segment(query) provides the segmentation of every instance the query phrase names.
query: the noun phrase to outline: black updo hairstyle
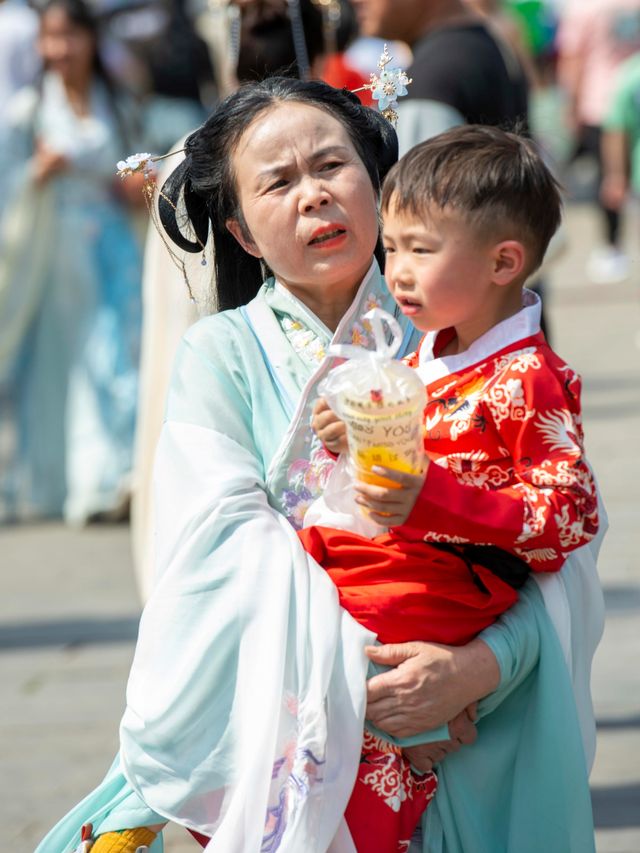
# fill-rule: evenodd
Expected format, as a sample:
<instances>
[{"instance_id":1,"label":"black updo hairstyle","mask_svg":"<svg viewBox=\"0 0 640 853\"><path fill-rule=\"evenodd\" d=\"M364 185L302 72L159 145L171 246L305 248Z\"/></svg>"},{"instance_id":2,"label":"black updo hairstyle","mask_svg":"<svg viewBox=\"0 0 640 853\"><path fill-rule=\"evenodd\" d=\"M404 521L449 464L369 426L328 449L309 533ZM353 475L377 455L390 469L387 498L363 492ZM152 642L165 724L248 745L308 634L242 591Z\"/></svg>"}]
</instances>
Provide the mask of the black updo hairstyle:
<instances>
[{"instance_id":1,"label":"black updo hairstyle","mask_svg":"<svg viewBox=\"0 0 640 853\"><path fill-rule=\"evenodd\" d=\"M247 303L256 295L264 278L261 261L245 252L226 227L226 220L235 219L246 229L239 205L231 162L232 153L241 136L252 121L269 107L285 101L294 101L323 109L343 124L370 177L374 189L378 194L384 177L398 157L397 135L389 122L373 109L363 106L355 95L345 90L339 90L319 81L301 81L293 78L273 77L243 87L221 102L205 124L186 139L185 159L168 178L159 197L159 214L162 225L173 242L185 251L196 253L203 250L211 230L214 246L215 276L218 310L234 308ZM375 255L381 260L381 248L379 240ZM185 229L194 236L194 240L185 235Z\"/></svg>"}]
</instances>

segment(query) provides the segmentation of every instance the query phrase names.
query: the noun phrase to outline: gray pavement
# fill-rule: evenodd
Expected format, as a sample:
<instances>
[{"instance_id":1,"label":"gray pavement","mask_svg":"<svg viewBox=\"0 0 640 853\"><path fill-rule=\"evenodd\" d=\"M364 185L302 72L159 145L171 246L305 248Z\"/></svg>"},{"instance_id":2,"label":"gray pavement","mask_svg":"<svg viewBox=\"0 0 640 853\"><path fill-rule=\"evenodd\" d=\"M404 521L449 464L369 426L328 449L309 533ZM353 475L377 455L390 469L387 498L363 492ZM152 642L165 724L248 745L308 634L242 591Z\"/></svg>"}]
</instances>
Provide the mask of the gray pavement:
<instances>
[{"instance_id":1,"label":"gray pavement","mask_svg":"<svg viewBox=\"0 0 640 853\"><path fill-rule=\"evenodd\" d=\"M127 527L93 526L80 532L54 524L3 528L0 537L0 851L29 853L50 825L100 779L116 749L118 720L122 710L124 686L133 648L139 608L132 572ZM634 274L624 285L596 286L584 283L583 268L587 251L597 240L593 211L577 205L567 211L567 248L550 270L546 301L554 347L583 374L587 448L608 507L610 526L599 564L607 602L607 625L594 667L593 686L599 729L598 753L592 781L599 853L640 853L640 557L640 456L636 447L640 430L640 262L634 224L629 226L629 244L634 250ZM167 853L186 853L200 848L182 833L172 829L168 836Z\"/></svg>"}]
</instances>

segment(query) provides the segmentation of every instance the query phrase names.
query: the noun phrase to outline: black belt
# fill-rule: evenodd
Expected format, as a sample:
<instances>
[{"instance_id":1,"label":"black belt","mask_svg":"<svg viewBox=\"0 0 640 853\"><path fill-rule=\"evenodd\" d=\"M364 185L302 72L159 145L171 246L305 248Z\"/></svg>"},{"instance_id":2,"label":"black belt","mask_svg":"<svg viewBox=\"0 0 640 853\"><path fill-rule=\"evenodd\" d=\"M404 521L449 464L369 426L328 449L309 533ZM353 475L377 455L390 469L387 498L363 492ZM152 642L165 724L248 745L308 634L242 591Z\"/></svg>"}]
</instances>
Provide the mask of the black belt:
<instances>
[{"instance_id":1,"label":"black belt","mask_svg":"<svg viewBox=\"0 0 640 853\"><path fill-rule=\"evenodd\" d=\"M499 578L513 588L518 589L522 587L528 578L531 570L528 564L517 556L497 546L489 545L479 545L467 543L459 544L436 542L429 542L437 549L458 555L466 564L471 574L474 584L484 592L488 592L485 585L474 569L474 565L480 565L488 569Z\"/></svg>"}]
</instances>

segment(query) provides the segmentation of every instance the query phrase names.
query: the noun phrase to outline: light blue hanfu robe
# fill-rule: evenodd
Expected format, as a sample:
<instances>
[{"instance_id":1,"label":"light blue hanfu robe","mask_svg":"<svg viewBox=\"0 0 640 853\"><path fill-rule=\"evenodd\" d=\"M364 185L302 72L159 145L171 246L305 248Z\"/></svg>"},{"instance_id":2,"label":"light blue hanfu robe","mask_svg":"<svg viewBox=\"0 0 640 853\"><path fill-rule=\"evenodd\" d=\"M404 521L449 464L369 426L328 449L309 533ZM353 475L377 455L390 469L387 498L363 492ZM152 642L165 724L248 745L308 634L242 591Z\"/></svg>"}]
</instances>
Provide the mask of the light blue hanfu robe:
<instances>
[{"instance_id":1,"label":"light blue hanfu robe","mask_svg":"<svg viewBox=\"0 0 640 853\"><path fill-rule=\"evenodd\" d=\"M0 417L15 439L15 448L0 470L0 518L62 516L80 524L94 514L115 509L128 493L135 419L141 314L141 251L128 213L117 195L116 163L126 146L105 87L96 81L92 89L89 115L79 118L68 103L60 77L46 73L40 90L24 89L9 106L8 125L0 139L0 401ZM66 157L69 167L38 187L31 178L31 157L37 141ZM130 116L127 102L119 104L123 122Z\"/></svg>"},{"instance_id":2,"label":"light blue hanfu robe","mask_svg":"<svg viewBox=\"0 0 640 853\"><path fill-rule=\"evenodd\" d=\"M307 505L321 493L333 464L307 426L319 382L334 362L325 356L330 343L369 343L370 332L359 318L375 305L393 311L382 277L374 264L334 336L282 286L269 280L249 306L202 320L188 331L178 356L156 466L156 585L142 617L121 730L121 751L103 783L59 823L39 846L36 853L67 853L78 845L81 823L91 822L96 833L172 820L214 836L208 850L229 852L268 851L354 853L342 816L357 770L364 713L367 661L362 649L373 637L338 607L335 590L324 572L301 550L294 528L300 526ZM497 727L487 728L491 713L480 723L478 744L488 752L492 779L508 775L517 794L511 806L523 814L542 770L558 764L559 742L576 794L560 828L546 814L533 845L500 847L492 843L507 833L511 817L499 810L475 825L474 819L487 801L469 802L454 816L457 795L465 795L464 772L443 776L444 796L433 838L442 850L478 850L456 842L481 825L488 851L560 850L568 831L577 842L562 848L567 853L583 853L591 827L586 766L568 669L539 592L533 587L489 638L504 673L500 689L486 703L505 699ZM537 757L531 768L517 765L521 737L545 733L555 730L554 743L529 741L522 758ZM404 353L416 347L418 335L405 325ZM526 728L525 721L543 714L544 728ZM483 788L482 778L470 778L468 788ZM150 849L162 851L160 837Z\"/></svg>"}]
</instances>

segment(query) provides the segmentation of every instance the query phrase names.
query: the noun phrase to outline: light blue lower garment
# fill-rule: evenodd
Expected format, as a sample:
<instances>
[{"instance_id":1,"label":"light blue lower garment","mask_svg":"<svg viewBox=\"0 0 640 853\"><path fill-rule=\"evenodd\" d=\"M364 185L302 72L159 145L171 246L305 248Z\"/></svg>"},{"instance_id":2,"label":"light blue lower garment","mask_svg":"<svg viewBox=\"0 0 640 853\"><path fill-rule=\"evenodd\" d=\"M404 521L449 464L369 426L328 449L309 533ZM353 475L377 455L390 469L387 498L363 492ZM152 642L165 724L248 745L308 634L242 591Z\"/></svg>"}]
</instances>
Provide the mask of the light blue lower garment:
<instances>
[{"instance_id":1,"label":"light blue lower garment","mask_svg":"<svg viewBox=\"0 0 640 853\"><path fill-rule=\"evenodd\" d=\"M571 682L557 635L550 621L537 585L531 579L520 592L520 601L481 635L496 655L502 671L500 688L480 703L477 741L473 746L448 756L438 769L439 788L425 815L423 853L591 853L595 850L591 804L584 750Z\"/></svg>"}]
</instances>

